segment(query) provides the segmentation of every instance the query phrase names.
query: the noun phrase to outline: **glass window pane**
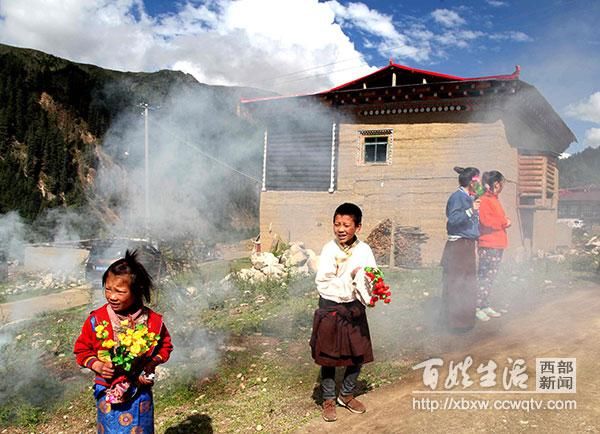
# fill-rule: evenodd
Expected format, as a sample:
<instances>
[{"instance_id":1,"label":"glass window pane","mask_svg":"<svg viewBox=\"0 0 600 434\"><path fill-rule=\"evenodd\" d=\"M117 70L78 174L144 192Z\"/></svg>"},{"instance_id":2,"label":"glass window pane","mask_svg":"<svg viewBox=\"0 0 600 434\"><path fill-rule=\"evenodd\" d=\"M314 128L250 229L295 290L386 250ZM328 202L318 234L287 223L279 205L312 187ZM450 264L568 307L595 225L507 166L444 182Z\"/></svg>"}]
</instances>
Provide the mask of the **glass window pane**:
<instances>
[{"instance_id":1,"label":"glass window pane","mask_svg":"<svg viewBox=\"0 0 600 434\"><path fill-rule=\"evenodd\" d=\"M374 162L375 160L375 146L373 145L365 145L365 162Z\"/></svg>"},{"instance_id":2,"label":"glass window pane","mask_svg":"<svg viewBox=\"0 0 600 434\"><path fill-rule=\"evenodd\" d=\"M377 146L376 159L377 162L386 162L387 160L387 146L384 144L380 144L382 145Z\"/></svg>"},{"instance_id":3,"label":"glass window pane","mask_svg":"<svg viewBox=\"0 0 600 434\"><path fill-rule=\"evenodd\" d=\"M364 141L365 163L385 163L387 160L387 156L388 136L369 136L364 137Z\"/></svg>"}]
</instances>

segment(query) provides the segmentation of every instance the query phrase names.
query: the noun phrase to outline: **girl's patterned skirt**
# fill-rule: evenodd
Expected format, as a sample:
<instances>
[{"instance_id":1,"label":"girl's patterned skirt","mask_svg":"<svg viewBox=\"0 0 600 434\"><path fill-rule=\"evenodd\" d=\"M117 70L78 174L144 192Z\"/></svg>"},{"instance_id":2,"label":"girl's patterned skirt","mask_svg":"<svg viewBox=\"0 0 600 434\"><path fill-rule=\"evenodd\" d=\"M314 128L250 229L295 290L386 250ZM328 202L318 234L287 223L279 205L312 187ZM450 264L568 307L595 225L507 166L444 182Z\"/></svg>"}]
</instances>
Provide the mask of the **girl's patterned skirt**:
<instances>
[{"instance_id":1,"label":"girl's patterned skirt","mask_svg":"<svg viewBox=\"0 0 600 434\"><path fill-rule=\"evenodd\" d=\"M153 403L152 392L150 388L143 388L139 389L132 399L120 404L111 404L106 401L106 387L96 384L94 388L94 397L96 398L97 416L97 434L154 434L154 426Z\"/></svg>"}]
</instances>

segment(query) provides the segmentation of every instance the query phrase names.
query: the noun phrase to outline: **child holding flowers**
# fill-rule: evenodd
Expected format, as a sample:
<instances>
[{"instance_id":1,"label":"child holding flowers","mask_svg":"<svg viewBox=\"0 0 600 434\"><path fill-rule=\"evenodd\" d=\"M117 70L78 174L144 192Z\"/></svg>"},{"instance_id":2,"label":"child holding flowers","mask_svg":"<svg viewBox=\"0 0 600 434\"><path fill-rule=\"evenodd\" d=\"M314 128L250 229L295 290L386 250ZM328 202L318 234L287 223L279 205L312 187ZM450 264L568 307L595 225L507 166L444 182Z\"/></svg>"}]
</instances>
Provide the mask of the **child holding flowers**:
<instances>
[{"instance_id":1,"label":"child holding flowers","mask_svg":"<svg viewBox=\"0 0 600 434\"><path fill-rule=\"evenodd\" d=\"M366 407L352 395L363 363L373 362L373 353L365 309L365 304L369 304L368 295L363 294L367 279L365 267L377 268L374 256L369 245L359 240L356 235L361 230L362 212L356 204L344 203L335 210L333 220L334 240L330 241L323 247L315 280L319 294L319 307L315 312L312 335L310 343L313 357L316 363L321 366L321 388L323 400L323 418L328 422L336 420L336 396L335 367L340 366L346 367L344 377L337 403L355 413L365 413Z\"/></svg>"},{"instance_id":2,"label":"child holding flowers","mask_svg":"<svg viewBox=\"0 0 600 434\"><path fill-rule=\"evenodd\" d=\"M94 395L96 400L98 433L109 433L154 432L153 402L151 387L154 382L154 371L156 366L167 361L173 348L170 336L161 316L144 305L144 299L149 303L152 280L143 265L137 260L136 253L127 251L124 258L117 260L107 269L102 278L107 303L91 313L84 323L80 336L76 340L74 351L78 364L95 372Z\"/></svg>"}]
</instances>

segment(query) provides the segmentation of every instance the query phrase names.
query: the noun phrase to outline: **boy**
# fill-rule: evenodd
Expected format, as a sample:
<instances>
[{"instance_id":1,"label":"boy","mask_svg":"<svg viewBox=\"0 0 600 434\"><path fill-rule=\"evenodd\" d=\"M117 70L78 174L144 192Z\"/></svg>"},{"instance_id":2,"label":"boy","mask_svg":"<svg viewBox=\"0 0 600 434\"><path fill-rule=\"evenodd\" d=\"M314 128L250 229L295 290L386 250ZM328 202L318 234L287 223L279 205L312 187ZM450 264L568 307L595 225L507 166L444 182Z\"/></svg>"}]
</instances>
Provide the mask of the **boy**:
<instances>
[{"instance_id":1,"label":"boy","mask_svg":"<svg viewBox=\"0 0 600 434\"><path fill-rule=\"evenodd\" d=\"M319 307L315 312L311 342L312 355L316 363L321 366L321 387L323 399L323 417L328 423L336 420L335 366L346 366L340 395L337 399L337 403L355 413L364 413L367 407L352 396L362 364L374 361L365 307L359 294L360 287L364 287L365 275L364 267L376 267L376 262L370 247L366 243L359 241L356 235L361 230L362 212L356 204L344 203L335 210L333 221L333 227L335 238L327 243L322 250L315 282L320 296Z\"/></svg>"}]
</instances>

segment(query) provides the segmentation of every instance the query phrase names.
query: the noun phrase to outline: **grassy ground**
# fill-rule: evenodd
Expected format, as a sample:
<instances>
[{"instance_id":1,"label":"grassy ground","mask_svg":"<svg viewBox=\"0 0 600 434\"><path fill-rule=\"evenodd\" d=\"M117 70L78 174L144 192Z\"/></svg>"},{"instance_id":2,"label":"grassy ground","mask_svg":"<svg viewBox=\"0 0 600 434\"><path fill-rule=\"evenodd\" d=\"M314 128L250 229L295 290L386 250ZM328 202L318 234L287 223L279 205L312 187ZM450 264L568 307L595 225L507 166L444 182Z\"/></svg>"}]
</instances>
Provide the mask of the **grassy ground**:
<instances>
[{"instance_id":1,"label":"grassy ground","mask_svg":"<svg viewBox=\"0 0 600 434\"><path fill-rule=\"evenodd\" d=\"M255 286L245 284L227 285L219 282L230 269L245 266L244 260L233 263L215 262L198 271L179 276L163 283L157 309L164 314L176 345L174 357L161 372L155 388L157 433L259 432L291 432L319 413L318 369L310 357L308 342L317 297L311 278L291 280L282 285L271 281ZM88 309L75 309L45 316L24 325L0 331L0 433L66 433L95 432L95 411L90 389L91 374L78 370L72 356L72 345ZM362 393L399 380L423 357L436 352L443 337L437 323L440 294L440 269L434 268L419 270L388 270L385 277L393 291L393 302L389 305L379 304L368 313L377 361L364 367L359 386ZM504 264L496 286L495 303L501 309L519 309L519 300L526 298L543 301L575 287L581 280L593 277L583 260L576 258L560 263L541 260L520 264Z\"/></svg>"}]
</instances>

